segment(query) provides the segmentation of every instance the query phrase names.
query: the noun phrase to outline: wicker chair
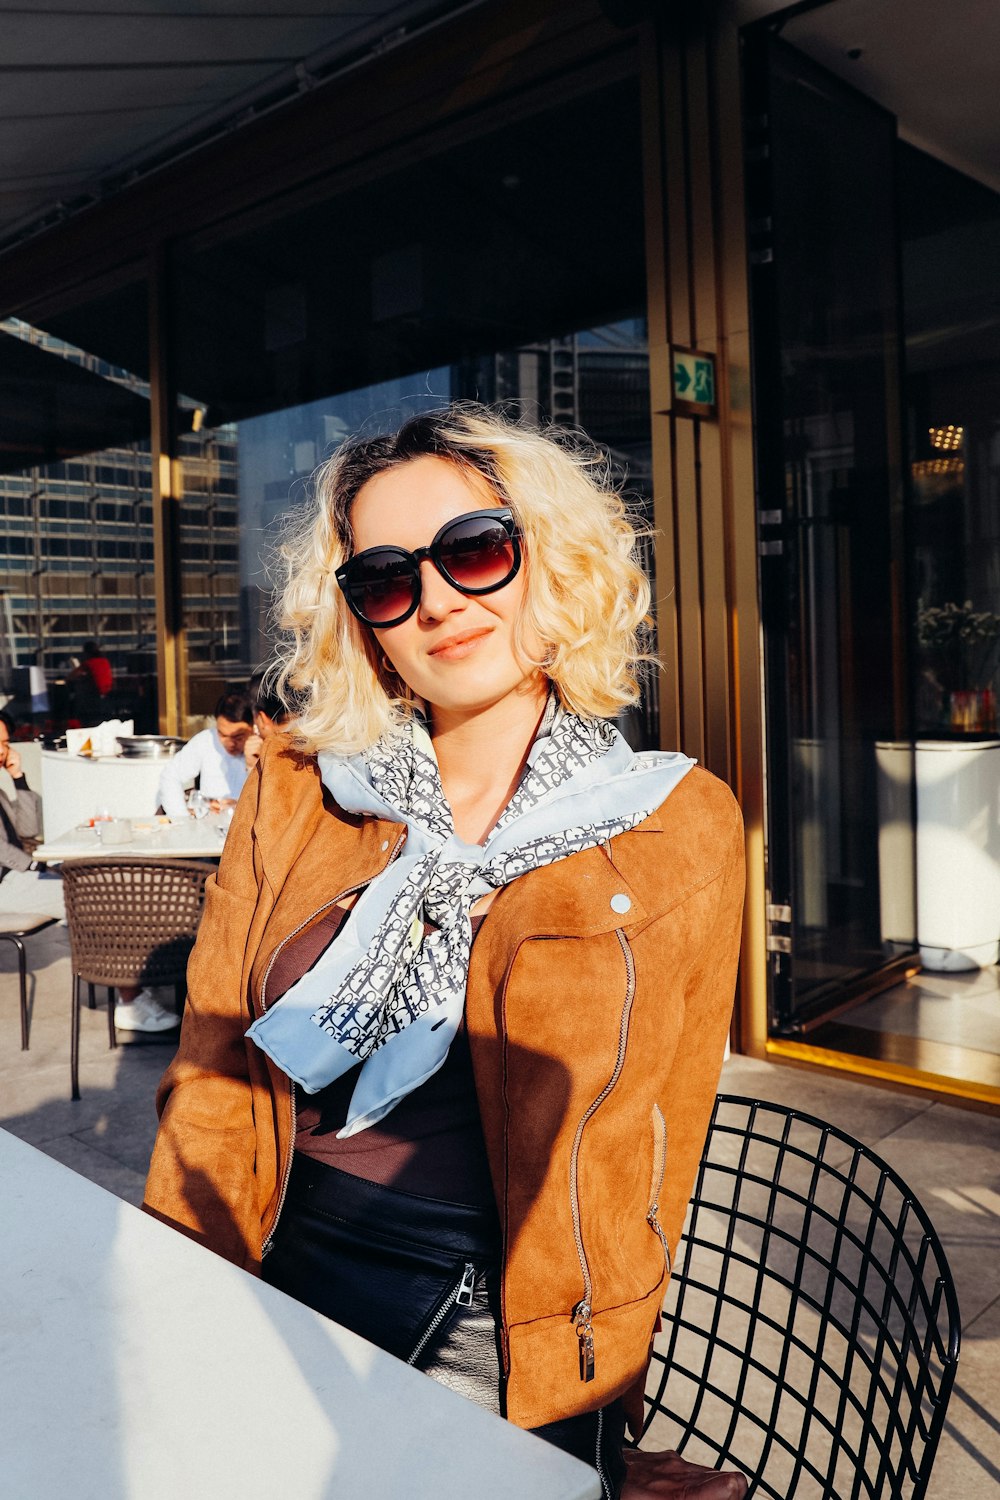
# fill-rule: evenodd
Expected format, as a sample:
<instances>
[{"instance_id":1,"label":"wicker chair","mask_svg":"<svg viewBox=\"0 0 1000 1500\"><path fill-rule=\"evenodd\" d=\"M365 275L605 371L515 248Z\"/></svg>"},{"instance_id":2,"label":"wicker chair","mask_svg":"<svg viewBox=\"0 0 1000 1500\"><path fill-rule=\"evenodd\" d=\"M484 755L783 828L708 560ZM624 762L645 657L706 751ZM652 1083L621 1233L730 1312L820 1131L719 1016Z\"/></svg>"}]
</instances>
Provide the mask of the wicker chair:
<instances>
[{"instance_id":1,"label":"wicker chair","mask_svg":"<svg viewBox=\"0 0 1000 1500\"><path fill-rule=\"evenodd\" d=\"M204 903L205 882L216 866L208 863L150 858L98 858L66 861L62 867L73 976L71 1050L71 1097L79 1100L80 985L108 987L109 1046L116 1046L113 989L118 986L183 985L189 954L193 946Z\"/></svg>"},{"instance_id":2,"label":"wicker chair","mask_svg":"<svg viewBox=\"0 0 1000 1500\"><path fill-rule=\"evenodd\" d=\"M923 1209L897 1173L851 1136L805 1114L749 1099L721 1096L717 1101L647 1384L648 1413L642 1447L679 1450L689 1461L742 1471L750 1480L749 1495L778 1500L883 1500L920 1500L925 1494L957 1368L960 1324L954 1285L941 1245Z\"/></svg>"},{"instance_id":3,"label":"wicker chair","mask_svg":"<svg viewBox=\"0 0 1000 1500\"><path fill-rule=\"evenodd\" d=\"M29 1030L27 996L27 970L24 940L55 924L57 917L44 914L9 914L0 914L0 942L9 942L17 950L20 1000L21 1050L29 1050Z\"/></svg>"}]
</instances>

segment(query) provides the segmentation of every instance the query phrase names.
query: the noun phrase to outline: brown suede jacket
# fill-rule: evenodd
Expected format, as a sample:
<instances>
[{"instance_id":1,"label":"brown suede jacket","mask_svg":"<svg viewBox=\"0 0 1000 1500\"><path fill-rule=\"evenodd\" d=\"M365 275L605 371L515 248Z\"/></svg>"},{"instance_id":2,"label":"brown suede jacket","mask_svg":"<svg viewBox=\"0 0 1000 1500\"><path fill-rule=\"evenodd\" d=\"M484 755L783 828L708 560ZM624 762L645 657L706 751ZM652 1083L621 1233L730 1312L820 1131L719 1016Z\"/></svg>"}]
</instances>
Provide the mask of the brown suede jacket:
<instances>
[{"instance_id":1,"label":"brown suede jacket","mask_svg":"<svg viewBox=\"0 0 1000 1500\"><path fill-rule=\"evenodd\" d=\"M608 843L523 875L499 892L473 948L467 991L467 1027L487 1148L503 1228L502 1337L508 1418L533 1428L626 1395L632 1417L641 1413L641 1386L668 1274L667 1257L679 1238L713 1103L732 1009L744 887L742 824L736 803L726 786L696 766L649 819ZM161 1120L146 1190L146 1208L247 1269L257 1269L280 1212L291 1161L295 1101L289 1080L244 1034L267 1003L267 975L277 950L343 896L379 874L404 836L402 825L345 814L328 799L315 760L272 742L243 792L207 904L188 974L189 993L178 1053L162 1081L157 1102Z\"/></svg>"}]
</instances>

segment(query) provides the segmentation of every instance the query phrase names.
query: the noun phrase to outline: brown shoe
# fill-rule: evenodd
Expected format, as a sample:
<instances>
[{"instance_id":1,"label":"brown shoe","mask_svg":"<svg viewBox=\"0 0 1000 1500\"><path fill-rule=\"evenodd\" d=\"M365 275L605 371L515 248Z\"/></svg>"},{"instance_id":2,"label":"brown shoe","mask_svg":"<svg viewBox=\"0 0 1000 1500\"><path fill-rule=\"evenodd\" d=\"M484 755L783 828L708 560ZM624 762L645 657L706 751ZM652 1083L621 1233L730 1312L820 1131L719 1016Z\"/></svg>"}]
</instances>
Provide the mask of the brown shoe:
<instances>
[{"instance_id":1,"label":"brown shoe","mask_svg":"<svg viewBox=\"0 0 1000 1500\"><path fill-rule=\"evenodd\" d=\"M747 1478L735 1471L723 1472L687 1461L674 1451L654 1452L625 1449L624 1456L627 1467L627 1475L622 1491L622 1500L743 1500L748 1491Z\"/></svg>"}]
</instances>

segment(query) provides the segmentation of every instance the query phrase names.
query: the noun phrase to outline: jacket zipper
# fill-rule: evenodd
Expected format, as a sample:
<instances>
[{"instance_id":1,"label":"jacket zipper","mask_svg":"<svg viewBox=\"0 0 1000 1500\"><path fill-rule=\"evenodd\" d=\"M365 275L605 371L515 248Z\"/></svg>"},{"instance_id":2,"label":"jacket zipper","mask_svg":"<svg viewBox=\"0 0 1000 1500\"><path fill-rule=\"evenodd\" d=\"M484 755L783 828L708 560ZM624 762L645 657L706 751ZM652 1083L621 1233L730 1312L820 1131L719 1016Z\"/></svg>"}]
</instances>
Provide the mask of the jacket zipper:
<instances>
[{"instance_id":1,"label":"jacket zipper","mask_svg":"<svg viewBox=\"0 0 1000 1500\"><path fill-rule=\"evenodd\" d=\"M266 993L268 980L272 967L283 948L318 917L349 895L362 891L376 876L370 878L339 893L313 912L282 940L270 958L262 980L261 989L261 1014L266 1013L267 1007ZM261 1260L270 1252L287 1193L294 1154L294 1144L297 1116L295 1085L290 1085L290 1131L288 1156L281 1184L277 1207L269 1232L261 1247ZM397 856L406 836L401 833L383 869L387 869Z\"/></svg>"},{"instance_id":2,"label":"jacket zipper","mask_svg":"<svg viewBox=\"0 0 1000 1500\"><path fill-rule=\"evenodd\" d=\"M672 1267L671 1254L667 1238L658 1218L659 1208L658 1202L665 1174L668 1141L666 1123L660 1106L654 1102L652 1114L654 1137L654 1153L649 1205L646 1215L646 1220L659 1238L663 1251L667 1276L671 1275Z\"/></svg>"},{"instance_id":3,"label":"jacket zipper","mask_svg":"<svg viewBox=\"0 0 1000 1500\"><path fill-rule=\"evenodd\" d=\"M625 960L627 981L625 998L620 1021L617 1057L612 1075L600 1093L587 1109L577 1126L570 1160L570 1203L575 1242L583 1279L584 1294L571 1313L579 1343L580 1380L588 1384L595 1376L594 1339L592 1321L592 1306L593 1290L590 1270L582 1235L578 1177L579 1155L584 1129L589 1121L617 1084L624 1064L629 1019L635 992L635 967L631 948L621 929L615 929Z\"/></svg>"},{"instance_id":4,"label":"jacket zipper","mask_svg":"<svg viewBox=\"0 0 1000 1500\"><path fill-rule=\"evenodd\" d=\"M416 1361L453 1306L472 1307L475 1284L475 1267L473 1263L465 1262L461 1279L449 1292L406 1361L410 1366L415 1365Z\"/></svg>"}]
</instances>

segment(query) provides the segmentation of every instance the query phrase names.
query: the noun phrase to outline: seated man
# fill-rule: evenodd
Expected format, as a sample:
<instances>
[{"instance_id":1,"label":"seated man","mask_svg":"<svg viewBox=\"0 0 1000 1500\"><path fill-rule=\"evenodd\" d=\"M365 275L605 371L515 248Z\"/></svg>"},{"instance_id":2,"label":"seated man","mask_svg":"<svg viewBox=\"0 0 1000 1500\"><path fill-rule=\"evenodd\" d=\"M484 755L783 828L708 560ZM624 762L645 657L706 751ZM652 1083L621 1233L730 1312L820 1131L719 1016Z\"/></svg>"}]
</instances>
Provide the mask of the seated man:
<instances>
[{"instance_id":1,"label":"seated man","mask_svg":"<svg viewBox=\"0 0 1000 1500\"><path fill-rule=\"evenodd\" d=\"M27 845L41 837L41 797L28 787L17 746L11 742L15 722L5 713L0 712L0 767L7 771L13 784L12 794L0 785L0 911L51 915L63 919L65 915L61 881L58 876L40 873Z\"/></svg>"},{"instance_id":2,"label":"seated man","mask_svg":"<svg viewBox=\"0 0 1000 1500\"><path fill-rule=\"evenodd\" d=\"M249 690L253 703L253 733L245 740L243 752L248 771L252 770L259 759L265 740L277 731L285 727L293 715L281 697L265 685L265 679L261 673L250 679Z\"/></svg>"},{"instance_id":3,"label":"seated man","mask_svg":"<svg viewBox=\"0 0 1000 1500\"><path fill-rule=\"evenodd\" d=\"M242 750L251 732L253 716L249 695L239 691L226 691L216 704L216 724L198 733L172 758L165 763L158 786L157 802L169 816L183 817L187 813L185 790L197 780L201 791L208 798L211 810L216 811L235 802L249 773ZM173 1030L181 1023L175 1012L164 1007L149 988L119 987L115 1016L115 1027L127 1031L162 1032Z\"/></svg>"},{"instance_id":4,"label":"seated man","mask_svg":"<svg viewBox=\"0 0 1000 1500\"><path fill-rule=\"evenodd\" d=\"M235 802L249 773L243 751L253 725L253 711L249 695L242 691L229 690L220 697L215 709L216 723L192 737L176 755L166 762L160 778L157 799L164 812L173 817L182 817L186 814L185 790L198 780L201 793L209 799L212 812Z\"/></svg>"}]
</instances>

